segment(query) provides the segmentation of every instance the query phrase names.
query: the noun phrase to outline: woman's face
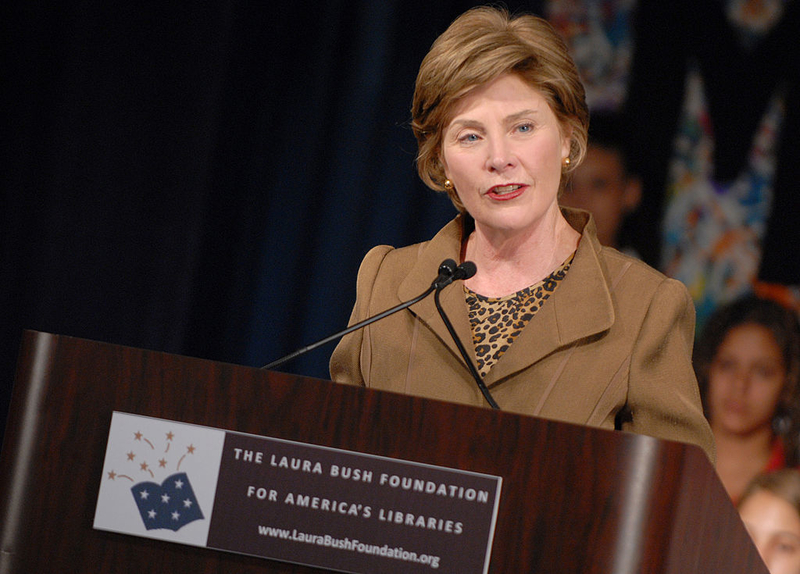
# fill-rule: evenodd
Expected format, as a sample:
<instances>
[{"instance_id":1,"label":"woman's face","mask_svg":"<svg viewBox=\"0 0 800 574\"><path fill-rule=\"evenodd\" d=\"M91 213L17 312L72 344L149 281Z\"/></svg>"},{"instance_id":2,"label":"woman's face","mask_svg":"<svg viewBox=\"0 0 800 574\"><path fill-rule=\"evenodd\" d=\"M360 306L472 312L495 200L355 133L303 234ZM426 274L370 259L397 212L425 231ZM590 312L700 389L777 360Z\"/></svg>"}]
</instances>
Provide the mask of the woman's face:
<instances>
[{"instance_id":1,"label":"woman's face","mask_svg":"<svg viewBox=\"0 0 800 574\"><path fill-rule=\"evenodd\" d=\"M793 506L781 498L765 490L759 490L744 500L739 508L740 515L762 558L771 574L800 574L800 517Z\"/></svg>"},{"instance_id":2,"label":"woman's face","mask_svg":"<svg viewBox=\"0 0 800 574\"><path fill-rule=\"evenodd\" d=\"M758 324L742 324L730 330L717 351L709 369L709 412L712 429L732 434L745 435L769 427L780 399L786 379L786 372L781 350L770 330Z\"/></svg>"},{"instance_id":3,"label":"woman's face","mask_svg":"<svg viewBox=\"0 0 800 574\"><path fill-rule=\"evenodd\" d=\"M557 199L561 177L562 163L569 153L571 139L564 134L555 115L542 95L516 75L508 74L470 92L457 106L452 120L445 129L442 146L442 159L447 178L451 180L461 201L478 226L501 232L530 231L547 218L558 214Z\"/></svg>"}]
</instances>

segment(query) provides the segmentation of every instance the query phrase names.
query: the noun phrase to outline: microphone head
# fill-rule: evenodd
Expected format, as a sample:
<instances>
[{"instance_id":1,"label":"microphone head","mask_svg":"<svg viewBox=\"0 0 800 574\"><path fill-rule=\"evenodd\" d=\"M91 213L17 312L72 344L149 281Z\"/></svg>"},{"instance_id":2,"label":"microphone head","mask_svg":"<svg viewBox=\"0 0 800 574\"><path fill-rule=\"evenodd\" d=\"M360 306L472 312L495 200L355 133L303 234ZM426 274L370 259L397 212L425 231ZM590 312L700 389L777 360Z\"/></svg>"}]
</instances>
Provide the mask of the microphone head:
<instances>
[{"instance_id":1,"label":"microphone head","mask_svg":"<svg viewBox=\"0 0 800 574\"><path fill-rule=\"evenodd\" d=\"M477 271L476 265L472 262L466 261L457 266L452 259L446 259L439 265L439 275L433 282L432 287L438 290L442 289L454 281L467 279L475 275Z\"/></svg>"},{"instance_id":2,"label":"microphone head","mask_svg":"<svg viewBox=\"0 0 800 574\"><path fill-rule=\"evenodd\" d=\"M457 269L456 262L452 259L446 259L439 265L438 272L440 276L452 276Z\"/></svg>"},{"instance_id":3,"label":"microphone head","mask_svg":"<svg viewBox=\"0 0 800 574\"><path fill-rule=\"evenodd\" d=\"M469 261L465 261L456 268L460 271L461 278L465 280L470 278L474 276L477 272L477 266L473 262Z\"/></svg>"}]
</instances>

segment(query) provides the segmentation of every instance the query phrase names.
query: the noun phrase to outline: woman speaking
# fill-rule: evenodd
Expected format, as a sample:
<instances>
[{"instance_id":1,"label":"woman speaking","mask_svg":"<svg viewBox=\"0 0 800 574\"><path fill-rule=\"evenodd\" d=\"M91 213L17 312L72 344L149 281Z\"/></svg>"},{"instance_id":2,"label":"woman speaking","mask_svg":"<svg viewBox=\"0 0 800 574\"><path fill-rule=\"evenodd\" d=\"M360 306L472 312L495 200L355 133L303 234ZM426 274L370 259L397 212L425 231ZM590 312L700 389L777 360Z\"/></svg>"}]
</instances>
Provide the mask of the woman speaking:
<instances>
[{"instance_id":1,"label":"woman speaking","mask_svg":"<svg viewBox=\"0 0 800 574\"><path fill-rule=\"evenodd\" d=\"M546 21L530 15L512 17L504 10L480 6L461 15L435 42L420 66L412 106L412 127L418 142L417 170L428 187L447 193L460 214L428 242L397 249L387 246L374 247L365 257L358 273L356 302L351 324L411 299L429 287L443 259L475 262L476 274L441 291L440 306L452 323L453 334L464 343L475 373L470 371L431 297L343 338L330 359L331 376L335 381L474 405L497 404L503 410L603 428L616 429L697 444L714 460L712 435L703 414L691 360L695 310L684 286L634 259L599 244L591 215L583 211L560 209L558 199L571 171L583 160L587 143L588 113L583 86L564 42Z\"/></svg>"}]
</instances>

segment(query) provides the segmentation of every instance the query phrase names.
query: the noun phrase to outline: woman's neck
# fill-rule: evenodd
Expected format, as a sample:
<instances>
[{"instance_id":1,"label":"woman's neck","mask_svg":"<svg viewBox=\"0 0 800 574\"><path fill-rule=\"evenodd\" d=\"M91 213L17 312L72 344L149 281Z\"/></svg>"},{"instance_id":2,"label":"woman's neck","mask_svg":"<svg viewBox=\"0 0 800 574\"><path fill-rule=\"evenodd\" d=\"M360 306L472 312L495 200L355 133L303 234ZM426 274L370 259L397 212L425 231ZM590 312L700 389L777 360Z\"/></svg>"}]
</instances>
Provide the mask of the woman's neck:
<instances>
[{"instance_id":1,"label":"woman's neck","mask_svg":"<svg viewBox=\"0 0 800 574\"><path fill-rule=\"evenodd\" d=\"M526 232L506 233L501 230L486 229L477 224L467 241L465 259L475 262L479 272L467 282L467 287L476 292L489 297L501 297L521 290L545 278L562 264L576 249L580 236L560 214L550 225Z\"/></svg>"},{"instance_id":2,"label":"woman's neck","mask_svg":"<svg viewBox=\"0 0 800 574\"><path fill-rule=\"evenodd\" d=\"M764 469L770 458L775 437L771 429L766 427L745 435L729 433L712 426L716 446L717 472L723 484L731 497L734 501L738 500L749 482Z\"/></svg>"}]
</instances>

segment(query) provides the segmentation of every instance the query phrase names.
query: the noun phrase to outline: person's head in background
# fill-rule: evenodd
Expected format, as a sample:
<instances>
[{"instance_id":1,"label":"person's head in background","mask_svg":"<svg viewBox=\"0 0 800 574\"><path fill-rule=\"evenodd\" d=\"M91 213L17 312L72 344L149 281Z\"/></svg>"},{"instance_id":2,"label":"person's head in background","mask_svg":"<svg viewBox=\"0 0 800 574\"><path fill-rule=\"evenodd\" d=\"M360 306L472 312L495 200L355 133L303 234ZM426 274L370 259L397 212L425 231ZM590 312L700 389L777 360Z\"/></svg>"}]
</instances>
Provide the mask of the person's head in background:
<instances>
[{"instance_id":1,"label":"person's head in background","mask_svg":"<svg viewBox=\"0 0 800 574\"><path fill-rule=\"evenodd\" d=\"M787 469L757 476L748 486L739 503L738 508L741 517L760 554L771 574L800 574L800 472L794 469Z\"/></svg>"},{"instance_id":2,"label":"person's head in background","mask_svg":"<svg viewBox=\"0 0 800 574\"><path fill-rule=\"evenodd\" d=\"M798 465L798 431L800 427L798 412L798 374L800 370L800 337L797 320L793 312L772 301L747 296L720 308L711 316L695 346L694 363L704 408L717 444L717 470L732 499L737 500L744 488L754 476L765 470Z\"/></svg>"},{"instance_id":3,"label":"person's head in background","mask_svg":"<svg viewBox=\"0 0 800 574\"><path fill-rule=\"evenodd\" d=\"M615 114L595 112L591 114L589 128L589 144L584 162L573 171L572 177L560 199L562 205L584 209L592 213L596 222L598 238L603 245L617 248L623 247L620 242L620 234L624 219L637 208L641 200L642 188L641 179L631 172L626 145L626 130L621 117Z\"/></svg>"}]
</instances>

